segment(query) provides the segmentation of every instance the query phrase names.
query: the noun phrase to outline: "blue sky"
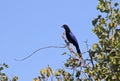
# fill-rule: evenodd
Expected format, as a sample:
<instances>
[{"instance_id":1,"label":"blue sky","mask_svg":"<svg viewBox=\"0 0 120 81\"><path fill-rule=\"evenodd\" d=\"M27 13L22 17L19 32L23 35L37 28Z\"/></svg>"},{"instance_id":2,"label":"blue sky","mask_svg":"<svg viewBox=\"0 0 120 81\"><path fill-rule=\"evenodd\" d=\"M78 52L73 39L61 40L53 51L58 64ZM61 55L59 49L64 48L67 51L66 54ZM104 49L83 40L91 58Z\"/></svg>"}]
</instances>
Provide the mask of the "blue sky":
<instances>
[{"instance_id":1,"label":"blue sky","mask_svg":"<svg viewBox=\"0 0 120 81\"><path fill-rule=\"evenodd\" d=\"M84 0L1 0L0 3L0 48L1 46L0 53L0 64L5 62L9 65L9 69L6 69L5 72L8 73L9 77L13 77L15 75L19 76L19 81L32 81L33 78L39 75L40 68L44 68L48 66L48 63L55 70L56 70L64 64L63 62L65 61L66 57L61 55L65 51L69 53L70 52L66 49L55 49L53 48L42 50L38 52L30 58L26 60L21 62L13 60L16 58L17 59L23 58L31 53L37 49L41 48L42 47L53 45L58 46L64 43L63 38L62 40L61 36L64 31L61 27L64 24L68 24L75 35L79 43L80 48L82 52L86 51L86 47L84 41L87 40L90 46L97 40L96 36L92 33L92 27L93 29L91 22L93 18L97 16L99 12L96 9L98 2L97 0L92 0L88 1Z\"/></svg>"}]
</instances>

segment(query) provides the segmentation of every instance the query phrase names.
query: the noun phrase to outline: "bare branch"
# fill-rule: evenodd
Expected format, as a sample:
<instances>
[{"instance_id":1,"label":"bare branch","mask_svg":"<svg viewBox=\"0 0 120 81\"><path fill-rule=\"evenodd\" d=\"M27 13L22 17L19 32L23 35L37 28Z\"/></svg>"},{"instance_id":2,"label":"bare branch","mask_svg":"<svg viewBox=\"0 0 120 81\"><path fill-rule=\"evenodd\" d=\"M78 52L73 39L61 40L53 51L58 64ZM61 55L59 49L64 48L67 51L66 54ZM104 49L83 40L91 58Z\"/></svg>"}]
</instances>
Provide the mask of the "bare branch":
<instances>
[{"instance_id":1,"label":"bare branch","mask_svg":"<svg viewBox=\"0 0 120 81\"><path fill-rule=\"evenodd\" d=\"M89 53L90 61L92 64L92 65L94 69L94 65L92 55L90 53L88 46L87 40L85 41L88 53Z\"/></svg>"},{"instance_id":2,"label":"bare branch","mask_svg":"<svg viewBox=\"0 0 120 81\"><path fill-rule=\"evenodd\" d=\"M35 54L37 52L44 49L51 48L65 48L67 46L46 46L48 47L43 47L38 49L26 57L21 59L13 59L16 61L23 61L29 58Z\"/></svg>"}]
</instances>

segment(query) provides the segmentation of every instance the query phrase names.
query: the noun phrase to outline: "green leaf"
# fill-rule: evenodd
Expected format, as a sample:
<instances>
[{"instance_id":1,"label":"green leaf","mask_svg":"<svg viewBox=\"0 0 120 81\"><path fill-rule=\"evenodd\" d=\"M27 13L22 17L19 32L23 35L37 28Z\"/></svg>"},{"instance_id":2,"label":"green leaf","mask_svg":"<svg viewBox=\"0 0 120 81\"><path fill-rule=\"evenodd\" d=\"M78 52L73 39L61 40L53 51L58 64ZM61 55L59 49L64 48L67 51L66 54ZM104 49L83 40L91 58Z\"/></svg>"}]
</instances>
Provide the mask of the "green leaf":
<instances>
[{"instance_id":1,"label":"green leaf","mask_svg":"<svg viewBox=\"0 0 120 81\"><path fill-rule=\"evenodd\" d=\"M82 72L78 71L76 73L76 77L79 77L81 73Z\"/></svg>"},{"instance_id":2,"label":"green leaf","mask_svg":"<svg viewBox=\"0 0 120 81\"><path fill-rule=\"evenodd\" d=\"M61 72L61 70L57 70L59 71L55 72L55 76L60 76Z\"/></svg>"},{"instance_id":3,"label":"green leaf","mask_svg":"<svg viewBox=\"0 0 120 81\"><path fill-rule=\"evenodd\" d=\"M3 67L0 67L0 71L4 69Z\"/></svg>"},{"instance_id":4,"label":"green leaf","mask_svg":"<svg viewBox=\"0 0 120 81\"><path fill-rule=\"evenodd\" d=\"M92 22L92 25L95 26L98 20L96 17Z\"/></svg>"},{"instance_id":5,"label":"green leaf","mask_svg":"<svg viewBox=\"0 0 120 81\"><path fill-rule=\"evenodd\" d=\"M116 2L114 5L115 7L119 5L120 4Z\"/></svg>"},{"instance_id":6,"label":"green leaf","mask_svg":"<svg viewBox=\"0 0 120 81\"><path fill-rule=\"evenodd\" d=\"M62 55L66 55L67 53L68 52L63 52Z\"/></svg>"},{"instance_id":7,"label":"green leaf","mask_svg":"<svg viewBox=\"0 0 120 81\"><path fill-rule=\"evenodd\" d=\"M109 26L111 29L114 27L114 23L112 22L111 23L110 21Z\"/></svg>"},{"instance_id":8,"label":"green leaf","mask_svg":"<svg viewBox=\"0 0 120 81\"><path fill-rule=\"evenodd\" d=\"M18 77L16 76L11 80L13 81L17 81L18 79Z\"/></svg>"},{"instance_id":9,"label":"green leaf","mask_svg":"<svg viewBox=\"0 0 120 81\"><path fill-rule=\"evenodd\" d=\"M98 48L98 44L96 42L94 45L93 43L92 49L95 50Z\"/></svg>"},{"instance_id":10,"label":"green leaf","mask_svg":"<svg viewBox=\"0 0 120 81\"><path fill-rule=\"evenodd\" d=\"M8 65L5 63L3 63L3 66L7 68L8 68Z\"/></svg>"}]
</instances>

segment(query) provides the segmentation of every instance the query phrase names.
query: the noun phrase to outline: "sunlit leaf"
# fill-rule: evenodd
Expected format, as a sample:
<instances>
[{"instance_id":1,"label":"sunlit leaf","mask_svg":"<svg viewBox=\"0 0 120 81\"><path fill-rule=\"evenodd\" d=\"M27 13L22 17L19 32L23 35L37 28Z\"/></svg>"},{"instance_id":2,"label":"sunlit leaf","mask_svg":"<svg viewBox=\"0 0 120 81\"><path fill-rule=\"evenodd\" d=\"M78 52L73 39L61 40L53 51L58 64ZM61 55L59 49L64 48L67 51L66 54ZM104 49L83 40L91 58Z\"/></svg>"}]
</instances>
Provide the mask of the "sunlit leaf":
<instances>
[{"instance_id":1,"label":"sunlit leaf","mask_svg":"<svg viewBox=\"0 0 120 81\"><path fill-rule=\"evenodd\" d=\"M53 75L54 74L54 70L50 67L48 65L48 68L52 74Z\"/></svg>"},{"instance_id":2,"label":"sunlit leaf","mask_svg":"<svg viewBox=\"0 0 120 81\"><path fill-rule=\"evenodd\" d=\"M47 77L51 76L50 75L50 71L51 70L47 69L46 74Z\"/></svg>"},{"instance_id":3,"label":"sunlit leaf","mask_svg":"<svg viewBox=\"0 0 120 81\"><path fill-rule=\"evenodd\" d=\"M96 42L94 45L93 43L92 49L95 50L98 48L98 44Z\"/></svg>"},{"instance_id":4,"label":"sunlit leaf","mask_svg":"<svg viewBox=\"0 0 120 81\"><path fill-rule=\"evenodd\" d=\"M40 73L43 78L45 78L46 68L42 69L41 68Z\"/></svg>"},{"instance_id":5,"label":"sunlit leaf","mask_svg":"<svg viewBox=\"0 0 120 81\"><path fill-rule=\"evenodd\" d=\"M14 77L13 77L12 81L17 81L18 79L18 77L16 76Z\"/></svg>"}]
</instances>

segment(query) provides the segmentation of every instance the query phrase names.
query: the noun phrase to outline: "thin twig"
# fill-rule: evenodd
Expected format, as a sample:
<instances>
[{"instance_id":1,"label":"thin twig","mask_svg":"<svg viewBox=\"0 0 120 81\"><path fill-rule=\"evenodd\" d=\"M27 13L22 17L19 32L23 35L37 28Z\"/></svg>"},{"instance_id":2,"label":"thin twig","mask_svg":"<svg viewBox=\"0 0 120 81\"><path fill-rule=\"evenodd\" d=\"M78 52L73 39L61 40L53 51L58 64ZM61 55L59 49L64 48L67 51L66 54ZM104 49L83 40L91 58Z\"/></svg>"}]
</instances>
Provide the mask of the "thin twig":
<instances>
[{"instance_id":1,"label":"thin twig","mask_svg":"<svg viewBox=\"0 0 120 81\"><path fill-rule=\"evenodd\" d=\"M46 46L48 47L43 47L38 49L32 53L28 56L24 58L20 59L13 59L16 61L23 61L29 58L35 54L37 52L44 49L49 48L65 48L67 46Z\"/></svg>"},{"instance_id":2,"label":"thin twig","mask_svg":"<svg viewBox=\"0 0 120 81\"><path fill-rule=\"evenodd\" d=\"M87 40L85 41L88 53L89 53L90 61L92 64L94 70L94 65L92 55L90 53L88 46Z\"/></svg>"}]
</instances>

